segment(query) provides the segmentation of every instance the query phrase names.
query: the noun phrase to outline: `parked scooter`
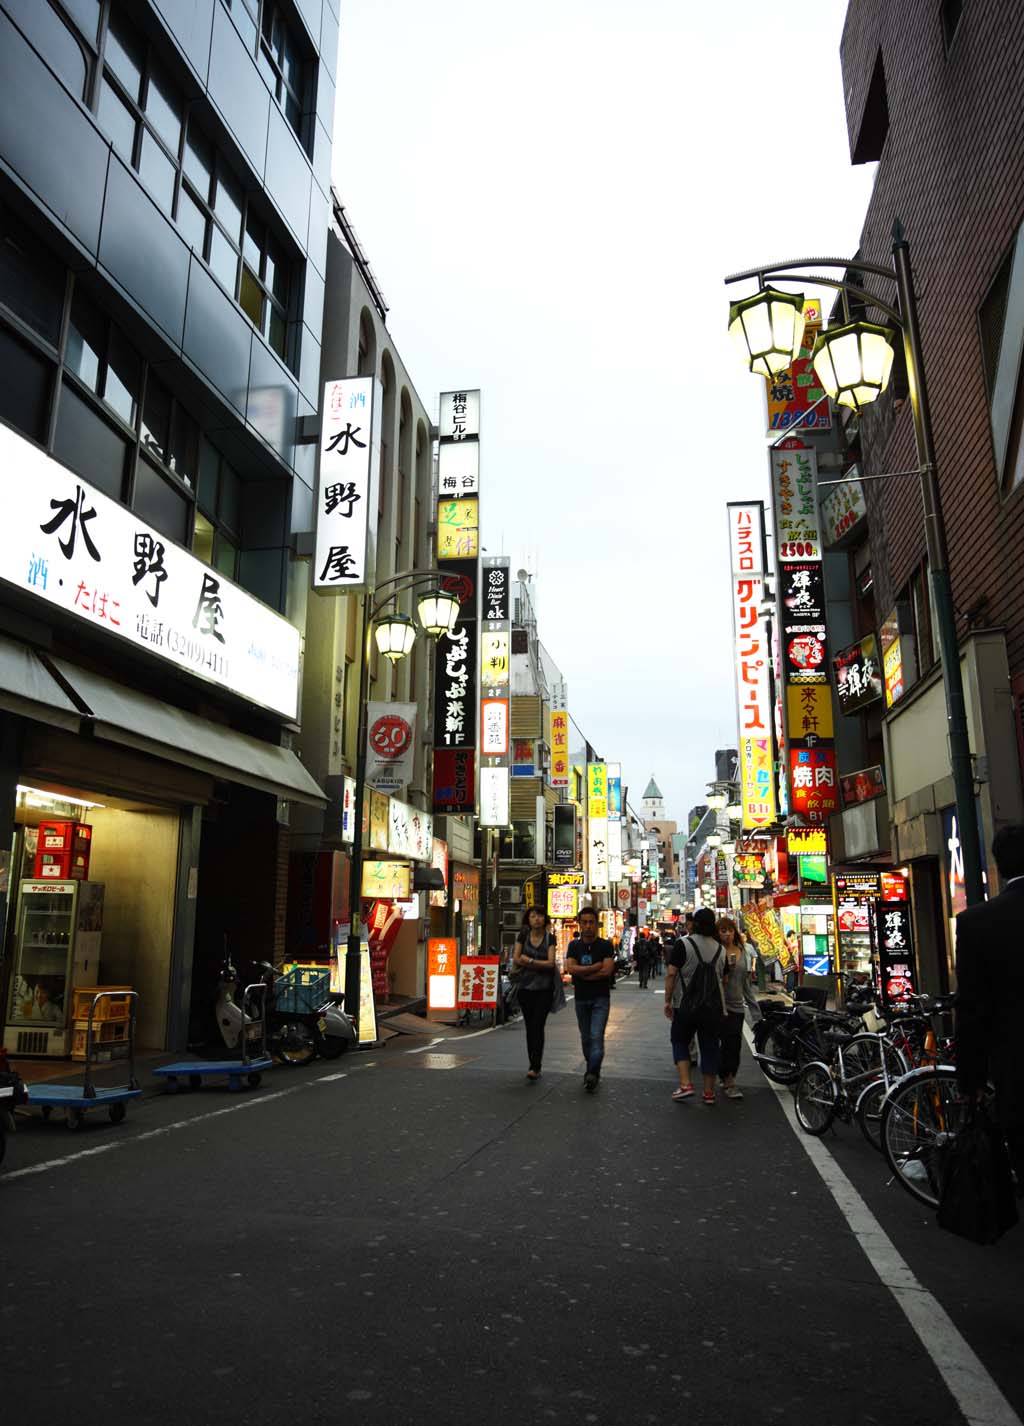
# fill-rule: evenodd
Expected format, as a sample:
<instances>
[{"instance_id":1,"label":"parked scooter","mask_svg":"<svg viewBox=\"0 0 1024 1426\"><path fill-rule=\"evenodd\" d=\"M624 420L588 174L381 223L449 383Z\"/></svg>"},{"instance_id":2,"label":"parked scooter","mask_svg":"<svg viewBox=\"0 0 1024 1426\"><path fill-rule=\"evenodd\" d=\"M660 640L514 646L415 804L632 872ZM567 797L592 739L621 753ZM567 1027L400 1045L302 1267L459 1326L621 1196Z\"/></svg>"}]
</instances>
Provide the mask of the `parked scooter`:
<instances>
[{"instance_id":1,"label":"parked scooter","mask_svg":"<svg viewBox=\"0 0 1024 1426\"><path fill-rule=\"evenodd\" d=\"M266 997L269 1044L272 1052L287 1064L298 1066L310 1063L317 1055L329 1060L337 1058L357 1041L355 1022L343 1007L344 994L329 994L325 1000L322 994L306 993L291 986L284 997L278 991L279 971L269 961L254 962L254 971L267 987Z\"/></svg>"}]
</instances>

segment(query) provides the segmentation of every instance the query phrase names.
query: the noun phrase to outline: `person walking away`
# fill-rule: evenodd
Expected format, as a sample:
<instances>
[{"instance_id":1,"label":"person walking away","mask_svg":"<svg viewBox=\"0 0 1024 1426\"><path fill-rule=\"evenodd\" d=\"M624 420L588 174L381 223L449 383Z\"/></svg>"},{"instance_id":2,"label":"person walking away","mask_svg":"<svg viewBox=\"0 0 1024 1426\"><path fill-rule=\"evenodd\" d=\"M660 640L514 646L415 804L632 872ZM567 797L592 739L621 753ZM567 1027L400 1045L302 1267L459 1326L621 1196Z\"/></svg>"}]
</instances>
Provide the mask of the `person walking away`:
<instances>
[{"instance_id":1,"label":"person walking away","mask_svg":"<svg viewBox=\"0 0 1024 1426\"><path fill-rule=\"evenodd\" d=\"M652 933L648 943L650 959L650 974L655 979L659 978L662 954L661 940L657 933Z\"/></svg>"},{"instance_id":2,"label":"person walking away","mask_svg":"<svg viewBox=\"0 0 1024 1426\"><path fill-rule=\"evenodd\" d=\"M956 917L956 964L958 999L956 1018L957 1073L961 1090L967 1097L981 1097L990 1076L995 1088L995 1112L1007 1141L1019 1196L1024 1196L1024 1058L1020 1050L1019 1007L1013 991L1020 977L1021 942L1024 937L1024 823L1001 827L993 839L992 852L1003 890L987 902L966 908Z\"/></svg>"},{"instance_id":3,"label":"person walking away","mask_svg":"<svg viewBox=\"0 0 1024 1426\"><path fill-rule=\"evenodd\" d=\"M672 952L666 976L664 1013L671 1021L671 1046L680 1082L672 1097L678 1101L690 1099L695 1093L691 1078L691 1042L696 1034L700 1050L700 1066L703 1079L703 1103L711 1107L716 1103L715 1084L719 1064L720 1040L725 1014L723 980L725 955L718 935L714 912L702 906L695 915L693 933L678 940Z\"/></svg>"},{"instance_id":4,"label":"person walking away","mask_svg":"<svg viewBox=\"0 0 1024 1426\"><path fill-rule=\"evenodd\" d=\"M584 1086L588 1093L594 1093L598 1087L604 1054L604 1038L610 1007L611 978L614 968L614 955L609 943L598 936L598 916L594 909L585 906L579 913L579 935L568 946L565 965L574 983L576 1016L580 1032L582 1052L586 1063Z\"/></svg>"},{"instance_id":5,"label":"person walking away","mask_svg":"<svg viewBox=\"0 0 1024 1426\"><path fill-rule=\"evenodd\" d=\"M761 1011L750 982L748 957L735 923L731 918L721 917L716 924L724 953L723 987L726 1013L721 1036L719 1074L723 1082L724 1097L733 1100L743 1099L743 1094L735 1082L741 1056L743 1029L746 1008L750 1009L753 1021L761 1020Z\"/></svg>"},{"instance_id":6,"label":"person walking away","mask_svg":"<svg viewBox=\"0 0 1024 1426\"><path fill-rule=\"evenodd\" d=\"M642 932L636 941L635 955L640 989L647 989L650 976L650 949L647 937Z\"/></svg>"},{"instance_id":7,"label":"person walking away","mask_svg":"<svg viewBox=\"0 0 1024 1426\"><path fill-rule=\"evenodd\" d=\"M541 1075L545 1038L545 1024L551 1009L556 969L554 937L549 932L549 917L541 907L531 907L527 913L526 921L516 941L513 953L513 963L518 969L520 978L519 1001L526 1032L529 1067L526 1077L533 1082Z\"/></svg>"}]
</instances>

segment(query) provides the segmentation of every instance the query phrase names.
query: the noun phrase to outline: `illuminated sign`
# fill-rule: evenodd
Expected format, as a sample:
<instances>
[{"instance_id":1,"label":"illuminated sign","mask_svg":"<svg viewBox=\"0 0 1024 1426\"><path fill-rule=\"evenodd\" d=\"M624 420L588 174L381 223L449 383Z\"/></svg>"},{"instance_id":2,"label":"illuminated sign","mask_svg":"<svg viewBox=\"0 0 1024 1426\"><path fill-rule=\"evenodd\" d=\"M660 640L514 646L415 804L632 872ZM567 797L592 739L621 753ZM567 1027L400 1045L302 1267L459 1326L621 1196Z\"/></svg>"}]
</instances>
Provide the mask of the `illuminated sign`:
<instances>
[{"instance_id":1,"label":"illuminated sign","mask_svg":"<svg viewBox=\"0 0 1024 1426\"><path fill-rule=\"evenodd\" d=\"M407 863L381 860L364 860L362 864L362 879L361 892L363 897L381 900L408 900L411 889L411 868Z\"/></svg>"},{"instance_id":2,"label":"illuminated sign","mask_svg":"<svg viewBox=\"0 0 1024 1426\"><path fill-rule=\"evenodd\" d=\"M380 458L378 427L382 389L372 376L361 376L326 382L323 394L315 534L315 552L312 573L313 588L320 591L344 592L364 587L367 577L371 476Z\"/></svg>"},{"instance_id":3,"label":"illuminated sign","mask_svg":"<svg viewBox=\"0 0 1024 1426\"><path fill-rule=\"evenodd\" d=\"M441 938L430 938L427 944L427 989L428 1011L456 1009L458 968L458 944L455 939Z\"/></svg>"}]
</instances>

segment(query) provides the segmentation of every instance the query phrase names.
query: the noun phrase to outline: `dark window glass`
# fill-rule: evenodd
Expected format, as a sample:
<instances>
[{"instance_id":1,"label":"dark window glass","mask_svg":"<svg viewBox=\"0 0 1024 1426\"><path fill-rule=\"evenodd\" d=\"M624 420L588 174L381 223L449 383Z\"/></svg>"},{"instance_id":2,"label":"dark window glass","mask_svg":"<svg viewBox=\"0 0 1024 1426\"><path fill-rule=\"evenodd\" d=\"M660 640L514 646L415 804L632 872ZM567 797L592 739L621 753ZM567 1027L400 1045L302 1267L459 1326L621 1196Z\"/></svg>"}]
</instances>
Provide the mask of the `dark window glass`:
<instances>
[{"instance_id":1,"label":"dark window glass","mask_svg":"<svg viewBox=\"0 0 1024 1426\"><path fill-rule=\"evenodd\" d=\"M226 461L221 462L220 497L218 513L221 524L237 532L240 528L240 482L236 473Z\"/></svg>"},{"instance_id":2,"label":"dark window glass","mask_svg":"<svg viewBox=\"0 0 1024 1426\"><path fill-rule=\"evenodd\" d=\"M167 464L191 488L195 487L198 471L198 447L199 433L197 424L178 403L174 411L171 436L170 452Z\"/></svg>"},{"instance_id":3,"label":"dark window glass","mask_svg":"<svg viewBox=\"0 0 1024 1426\"><path fill-rule=\"evenodd\" d=\"M200 504L212 517L217 514L217 495L220 459L219 454L204 436L200 441L198 499Z\"/></svg>"},{"instance_id":4,"label":"dark window glass","mask_svg":"<svg viewBox=\"0 0 1024 1426\"><path fill-rule=\"evenodd\" d=\"M222 534L218 538L215 564L218 571L229 578L234 579L237 562L237 547Z\"/></svg>"},{"instance_id":5,"label":"dark window glass","mask_svg":"<svg viewBox=\"0 0 1024 1426\"><path fill-rule=\"evenodd\" d=\"M238 302L248 318L258 330L262 331L263 305L263 291L248 267L243 263Z\"/></svg>"},{"instance_id":6,"label":"dark window glass","mask_svg":"<svg viewBox=\"0 0 1024 1426\"><path fill-rule=\"evenodd\" d=\"M290 91L286 91L285 104L285 114L291 126L297 133L300 129L302 117L302 109L298 100Z\"/></svg>"},{"instance_id":7,"label":"dark window glass","mask_svg":"<svg viewBox=\"0 0 1024 1426\"><path fill-rule=\"evenodd\" d=\"M219 228L214 223L211 234L209 265L214 274L225 287L234 298L237 279L238 255Z\"/></svg>"},{"instance_id":8,"label":"dark window glass","mask_svg":"<svg viewBox=\"0 0 1024 1426\"><path fill-rule=\"evenodd\" d=\"M84 96L88 71L85 54L78 40L46 0L36 0L29 6L19 8L19 22L26 31L31 42L53 70L78 99Z\"/></svg>"},{"instance_id":9,"label":"dark window glass","mask_svg":"<svg viewBox=\"0 0 1024 1426\"><path fill-rule=\"evenodd\" d=\"M213 168L213 153L212 146L194 123L190 121L186 140L183 161L184 170L194 184L197 191L204 201L209 202Z\"/></svg>"},{"instance_id":10,"label":"dark window glass","mask_svg":"<svg viewBox=\"0 0 1024 1426\"><path fill-rule=\"evenodd\" d=\"M138 355L119 331L115 328L111 328L103 395L106 402L128 425L135 426L140 378L140 360Z\"/></svg>"},{"instance_id":11,"label":"dark window glass","mask_svg":"<svg viewBox=\"0 0 1024 1426\"><path fill-rule=\"evenodd\" d=\"M145 110L147 117L176 158L179 151L181 132L181 94L160 68L154 65L150 69Z\"/></svg>"},{"instance_id":12,"label":"dark window glass","mask_svg":"<svg viewBox=\"0 0 1024 1426\"><path fill-rule=\"evenodd\" d=\"M136 124L135 117L117 94L112 85L104 78L101 84L98 114L99 123L106 130L118 152L131 164L133 158Z\"/></svg>"},{"instance_id":13,"label":"dark window glass","mask_svg":"<svg viewBox=\"0 0 1024 1426\"><path fill-rule=\"evenodd\" d=\"M111 10L104 53L105 63L121 82L128 94L135 102L139 101L144 58L144 50L139 40L117 10Z\"/></svg>"},{"instance_id":14,"label":"dark window glass","mask_svg":"<svg viewBox=\"0 0 1024 1426\"><path fill-rule=\"evenodd\" d=\"M213 563L214 533L214 526L204 515L197 510L194 516L194 522L192 542L192 551L200 559L209 564Z\"/></svg>"},{"instance_id":15,"label":"dark window glass","mask_svg":"<svg viewBox=\"0 0 1024 1426\"><path fill-rule=\"evenodd\" d=\"M201 257L204 255L207 220L206 215L190 195L183 184L179 193L178 208L178 223L183 236Z\"/></svg>"},{"instance_id":16,"label":"dark window glass","mask_svg":"<svg viewBox=\"0 0 1024 1426\"><path fill-rule=\"evenodd\" d=\"M62 0L63 6L90 44L96 45L100 8L100 0Z\"/></svg>"},{"instance_id":17,"label":"dark window glass","mask_svg":"<svg viewBox=\"0 0 1024 1426\"><path fill-rule=\"evenodd\" d=\"M98 394L100 390L100 369L106 347L107 327L106 320L83 293L76 291L69 325L65 360L66 364L90 389Z\"/></svg>"},{"instance_id":18,"label":"dark window glass","mask_svg":"<svg viewBox=\"0 0 1024 1426\"><path fill-rule=\"evenodd\" d=\"M40 335L56 347L59 339L65 285L63 269L42 250L32 235L7 221L6 215L0 213L0 301Z\"/></svg>"},{"instance_id":19,"label":"dark window glass","mask_svg":"<svg viewBox=\"0 0 1024 1426\"><path fill-rule=\"evenodd\" d=\"M182 544L186 543L189 508L187 500L172 487L169 481L159 474L145 459L139 461L136 476L134 508L137 513L154 526L157 531Z\"/></svg>"},{"instance_id":20,"label":"dark window glass","mask_svg":"<svg viewBox=\"0 0 1024 1426\"><path fill-rule=\"evenodd\" d=\"M223 163L218 163L217 180L214 207L218 218L228 234L236 244L240 241L243 203L244 199L242 189L235 178Z\"/></svg>"},{"instance_id":21,"label":"dark window glass","mask_svg":"<svg viewBox=\"0 0 1024 1426\"><path fill-rule=\"evenodd\" d=\"M65 382L61 388L54 447L56 457L102 491L115 499L121 500L127 444L98 413Z\"/></svg>"},{"instance_id":22,"label":"dark window glass","mask_svg":"<svg viewBox=\"0 0 1024 1426\"><path fill-rule=\"evenodd\" d=\"M148 130L143 131L139 168L139 173L160 208L169 214L172 210L176 169L158 142Z\"/></svg>"},{"instance_id":23,"label":"dark window glass","mask_svg":"<svg viewBox=\"0 0 1024 1426\"><path fill-rule=\"evenodd\" d=\"M271 237L267 244L265 259L265 280L268 288L279 302L287 306L289 290L289 268L283 252L279 245Z\"/></svg>"},{"instance_id":24,"label":"dark window glass","mask_svg":"<svg viewBox=\"0 0 1024 1426\"><path fill-rule=\"evenodd\" d=\"M166 459L169 442L170 408L170 399L166 390L151 371L147 380L143 419L141 433L143 446L151 450L161 459Z\"/></svg>"},{"instance_id":25,"label":"dark window glass","mask_svg":"<svg viewBox=\"0 0 1024 1426\"><path fill-rule=\"evenodd\" d=\"M287 324L277 308L271 308L269 331L269 340L272 347L281 358L287 362L288 356Z\"/></svg>"},{"instance_id":26,"label":"dark window glass","mask_svg":"<svg viewBox=\"0 0 1024 1426\"><path fill-rule=\"evenodd\" d=\"M3 379L0 383L0 418L41 444L45 442L49 393L53 368L44 359L0 326L0 369L3 373Z\"/></svg>"}]
</instances>

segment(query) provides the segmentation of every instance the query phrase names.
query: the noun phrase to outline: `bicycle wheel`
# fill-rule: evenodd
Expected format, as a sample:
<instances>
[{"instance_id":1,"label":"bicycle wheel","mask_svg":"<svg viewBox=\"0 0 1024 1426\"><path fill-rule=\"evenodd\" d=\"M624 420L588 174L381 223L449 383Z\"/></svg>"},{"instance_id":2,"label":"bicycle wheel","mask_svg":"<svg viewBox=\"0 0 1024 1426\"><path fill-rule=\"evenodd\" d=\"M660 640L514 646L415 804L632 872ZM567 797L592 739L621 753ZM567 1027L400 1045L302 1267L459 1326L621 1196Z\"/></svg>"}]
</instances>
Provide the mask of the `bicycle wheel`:
<instances>
[{"instance_id":1,"label":"bicycle wheel","mask_svg":"<svg viewBox=\"0 0 1024 1426\"><path fill-rule=\"evenodd\" d=\"M881 1134L881 1119L883 1103L889 1087L883 1079L877 1079L863 1089L857 1100L855 1113L858 1124L865 1138L879 1153L883 1152Z\"/></svg>"},{"instance_id":2,"label":"bicycle wheel","mask_svg":"<svg viewBox=\"0 0 1024 1426\"><path fill-rule=\"evenodd\" d=\"M933 1207L937 1205L940 1193L938 1151L965 1123L967 1104L961 1100L955 1069L946 1065L935 1068L927 1067L913 1071L892 1088L883 1105L881 1123L882 1147L897 1181L913 1197Z\"/></svg>"},{"instance_id":3,"label":"bicycle wheel","mask_svg":"<svg viewBox=\"0 0 1024 1426\"><path fill-rule=\"evenodd\" d=\"M792 1050L788 1042L772 1028L765 1037L761 1051L768 1058L780 1061L776 1064L768 1064L758 1060L759 1067L768 1079L778 1084L787 1085L794 1083L799 1076L799 1067L791 1059Z\"/></svg>"},{"instance_id":4,"label":"bicycle wheel","mask_svg":"<svg viewBox=\"0 0 1024 1426\"><path fill-rule=\"evenodd\" d=\"M847 1081L861 1081L866 1085L870 1077L876 1076L883 1077L883 1057L884 1061L884 1071L890 1085L907 1073L910 1067L901 1051L884 1038L866 1033L856 1035L843 1046L843 1059Z\"/></svg>"},{"instance_id":5,"label":"bicycle wheel","mask_svg":"<svg viewBox=\"0 0 1024 1426\"><path fill-rule=\"evenodd\" d=\"M811 1062L804 1067L798 1078L795 1095L795 1110L798 1121L805 1132L815 1136L821 1136L831 1124L835 1113L837 1093L836 1086L828 1067L820 1062Z\"/></svg>"}]
</instances>

